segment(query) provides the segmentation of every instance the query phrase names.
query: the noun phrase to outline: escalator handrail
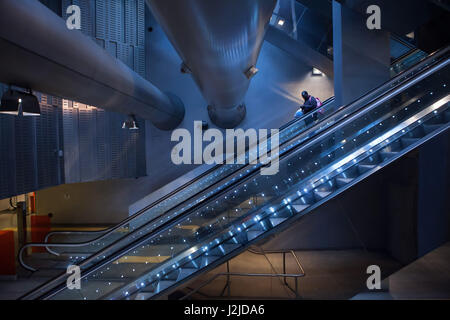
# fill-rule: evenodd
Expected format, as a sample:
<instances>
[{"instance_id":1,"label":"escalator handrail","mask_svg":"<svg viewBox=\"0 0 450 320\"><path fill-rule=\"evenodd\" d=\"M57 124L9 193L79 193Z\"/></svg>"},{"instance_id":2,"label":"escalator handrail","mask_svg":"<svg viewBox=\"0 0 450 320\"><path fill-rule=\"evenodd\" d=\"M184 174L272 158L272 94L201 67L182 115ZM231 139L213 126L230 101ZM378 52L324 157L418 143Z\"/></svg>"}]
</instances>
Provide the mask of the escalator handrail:
<instances>
[{"instance_id":1,"label":"escalator handrail","mask_svg":"<svg viewBox=\"0 0 450 320\"><path fill-rule=\"evenodd\" d=\"M132 250L155 235L169 228L178 223L182 220L186 213L176 217L168 221L157 227L148 234L136 240L125 247L120 249L109 257L95 265L92 266L83 273L83 277L88 275L121 256L130 250ZM362 106L358 109L354 111L352 115L347 115L337 121L336 123L332 124L330 130L333 130L336 126L340 126L343 122L347 122L350 118L354 118L358 114L367 110L367 108L371 109L376 104L389 98L393 91L404 90L405 88L410 86L412 81L417 82L417 78L426 71L423 70L404 83L397 86L403 87L399 89L395 87L391 88L386 92L367 105ZM59 281L67 275L64 274L46 283L20 298L21 299L26 299L38 292L41 291L41 295L36 298L47 297L51 294L49 291L53 291L53 295L57 289L61 289L59 283L58 287L51 289L46 293L42 293L43 289L48 286ZM298 146L292 150L285 151L288 153L297 151L316 140L326 133L323 130L316 133L314 137L311 137L310 141L304 145ZM314 131L318 127L320 123L318 123L302 134L306 135ZM354 106L355 102L344 108L340 108L339 113L343 113L349 107ZM445 48L439 55L446 54L449 48ZM224 192L232 186L229 186L221 191L220 194ZM408 69L410 70L415 69L415 67ZM196 208L190 208L190 211ZM113 244L108 247L114 246Z\"/></svg>"}]
</instances>

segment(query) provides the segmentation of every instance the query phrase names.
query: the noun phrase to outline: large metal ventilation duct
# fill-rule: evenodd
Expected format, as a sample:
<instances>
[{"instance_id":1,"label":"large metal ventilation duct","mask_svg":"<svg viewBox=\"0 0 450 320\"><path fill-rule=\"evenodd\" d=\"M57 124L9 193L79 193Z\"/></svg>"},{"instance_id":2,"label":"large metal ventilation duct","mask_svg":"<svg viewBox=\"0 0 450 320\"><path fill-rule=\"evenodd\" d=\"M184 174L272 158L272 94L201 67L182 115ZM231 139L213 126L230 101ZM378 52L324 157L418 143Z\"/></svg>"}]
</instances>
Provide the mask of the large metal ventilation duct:
<instances>
[{"instance_id":1,"label":"large metal ventilation duct","mask_svg":"<svg viewBox=\"0 0 450 320\"><path fill-rule=\"evenodd\" d=\"M147 0L149 7L184 62L184 69L191 73L208 103L208 110L211 120L221 128L232 128L239 124L245 116L244 98L248 88L254 69L264 37L266 29L277 0Z\"/></svg>"},{"instance_id":2,"label":"large metal ventilation duct","mask_svg":"<svg viewBox=\"0 0 450 320\"><path fill-rule=\"evenodd\" d=\"M121 62L111 56L91 39L80 32L68 30L64 21L37 0L0 0L0 82L24 87L87 104L127 114L132 114L149 120L158 128L167 130L175 128L184 118L184 105L175 95L162 93L158 88L134 72Z\"/></svg>"}]
</instances>

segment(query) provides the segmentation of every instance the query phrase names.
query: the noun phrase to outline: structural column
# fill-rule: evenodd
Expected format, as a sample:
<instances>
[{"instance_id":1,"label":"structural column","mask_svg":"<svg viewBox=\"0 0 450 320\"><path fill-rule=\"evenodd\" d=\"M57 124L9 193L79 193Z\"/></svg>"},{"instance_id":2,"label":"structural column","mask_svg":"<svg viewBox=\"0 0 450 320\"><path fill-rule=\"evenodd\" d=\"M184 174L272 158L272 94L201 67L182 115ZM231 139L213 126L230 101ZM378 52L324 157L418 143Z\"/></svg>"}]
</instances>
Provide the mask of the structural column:
<instances>
[{"instance_id":1,"label":"structural column","mask_svg":"<svg viewBox=\"0 0 450 320\"><path fill-rule=\"evenodd\" d=\"M384 30L368 30L366 23L368 16L360 15L349 8L333 0L332 8L333 12L333 44L334 66L334 81L335 99L337 106L344 105L353 101L372 89L390 79L390 33Z\"/></svg>"},{"instance_id":2,"label":"structural column","mask_svg":"<svg viewBox=\"0 0 450 320\"><path fill-rule=\"evenodd\" d=\"M450 240L450 202L449 198L450 186L450 132L445 133L433 139L421 147L419 157L419 179L417 204L418 208L417 215L417 232L418 258L440 246Z\"/></svg>"}]
</instances>

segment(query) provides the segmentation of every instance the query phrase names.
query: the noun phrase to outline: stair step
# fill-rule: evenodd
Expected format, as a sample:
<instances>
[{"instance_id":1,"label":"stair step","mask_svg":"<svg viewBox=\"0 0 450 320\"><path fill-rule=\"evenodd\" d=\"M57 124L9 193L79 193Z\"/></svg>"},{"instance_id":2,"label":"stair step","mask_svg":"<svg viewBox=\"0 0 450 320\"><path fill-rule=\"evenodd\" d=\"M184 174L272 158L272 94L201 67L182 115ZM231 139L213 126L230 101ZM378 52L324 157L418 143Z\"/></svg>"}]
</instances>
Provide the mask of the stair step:
<instances>
[{"instance_id":1,"label":"stair step","mask_svg":"<svg viewBox=\"0 0 450 320\"><path fill-rule=\"evenodd\" d=\"M157 293L159 293L168 288L177 282L173 280L162 280L157 283L159 284L157 284L154 292Z\"/></svg>"},{"instance_id":2,"label":"stair step","mask_svg":"<svg viewBox=\"0 0 450 320\"><path fill-rule=\"evenodd\" d=\"M273 227L274 227L283 222L287 220L287 218L271 218L269 219Z\"/></svg>"},{"instance_id":3,"label":"stair step","mask_svg":"<svg viewBox=\"0 0 450 320\"><path fill-rule=\"evenodd\" d=\"M292 206L297 212L301 212L302 211L310 206L310 204L292 204Z\"/></svg>"},{"instance_id":4,"label":"stair step","mask_svg":"<svg viewBox=\"0 0 450 320\"><path fill-rule=\"evenodd\" d=\"M187 277L197 271L198 271L198 269L192 268L181 268L179 273L177 281L179 281Z\"/></svg>"},{"instance_id":5,"label":"stair step","mask_svg":"<svg viewBox=\"0 0 450 320\"><path fill-rule=\"evenodd\" d=\"M155 284L151 284L151 285L145 287L139 290L139 293L147 294L151 294L153 295L155 291ZM138 300L137 298L136 300Z\"/></svg>"},{"instance_id":6,"label":"stair step","mask_svg":"<svg viewBox=\"0 0 450 320\"><path fill-rule=\"evenodd\" d=\"M377 154L370 156L363 160L358 164L362 165L376 165L381 162L380 161L378 154Z\"/></svg>"},{"instance_id":7,"label":"stair step","mask_svg":"<svg viewBox=\"0 0 450 320\"><path fill-rule=\"evenodd\" d=\"M231 243L223 243L213 249L209 252L212 255L216 255L218 256L227 254L235 249L240 246L239 244Z\"/></svg>"},{"instance_id":8,"label":"stair step","mask_svg":"<svg viewBox=\"0 0 450 320\"><path fill-rule=\"evenodd\" d=\"M354 178L350 178L338 177L340 178L336 178L337 185L340 187L342 187L346 185L352 181L354 180Z\"/></svg>"},{"instance_id":9,"label":"stair step","mask_svg":"<svg viewBox=\"0 0 450 320\"><path fill-rule=\"evenodd\" d=\"M432 132L433 132L443 126L441 125L443 124L423 124L423 127L426 134L428 134Z\"/></svg>"},{"instance_id":10,"label":"stair step","mask_svg":"<svg viewBox=\"0 0 450 320\"><path fill-rule=\"evenodd\" d=\"M443 117L447 122L450 121L450 111L445 111L444 115L443 116Z\"/></svg>"},{"instance_id":11,"label":"stair step","mask_svg":"<svg viewBox=\"0 0 450 320\"><path fill-rule=\"evenodd\" d=\"M134 299L135 300L147 300L153 296L155 294L151 293L144 292L140 292L138 293L137 293Z\"/></svg>"},{"instance_id":12,"label":"stair step","mask_svg":"<svg viewBox=\"0 0 450 320\"><path fill-rule=\"evenodd\" d=\"M407 147L420 140L419 138L401 138L401 141L404 147Z\"/></svg>"},{"instance_id":13,"label":"stair step","mask_svg":"<svg viewBox=\"0 0 450 320\"><path fill-rule=\"evenodd\" d=\"M358 169L360 173L361 174L362 174L376 167L374 166L376 165L368 165L364 164L360 164L358 165Z\"/></svg>"},{"instance_id":14,"label":"stair step","mask_svg":"<svg viewBox=\"0 0 450 320\"><path fill-rule=\"evenodd\" d=\"M250 241L254 239L260 235L265 231L263 227L260 223L257 223L248 229L247 230L247 237L248 241Z\"/></svg>"},{"instance_id":15,"label":"stair step","mask_svg":"<svg viewBox=\"0 0 450 320\"><path fill-rule=\"evenodd\" d=\"M177 280L178 276L179 269L174 268L172 269L174 270L169 273L161 277L163 281L166 280L173 281Z\"/></svg>"},{"instance_id":16,"label":"stair step","mask_svg":"<svg viewBox=\"0 0 450 320\"><path fill-rule=\"evenodd\" d=\"M213 262L221 257L222 256L210 255L204 255L203 257L202 255L201 268L203 268L207 266Z\"/></svg>"},{"instance_id":17,"label":"stair step","mask_svg":"<svg viewBox=\"0 0 450 320\"><path fill-rule=\"evenodd\" d=\"M380 155L383 161L386 161L384 160L392 158L398 154L398 152L386 151L380 151Z\"/></svg>"},{"instance_id":18,"label":"stair step","mask_svg":"<svg viewBox=\"0 0 450 320\"><path fill-rule=\"evenodd\" d=\"M314 190L315 195L319 198L319 200L324 198L331 194L334 191L330 190L325 190L327 191L323 190L323 191L318 190Z\"/></svg>"},{"instance_id":19,"label":"stair step","mask_svg":"<svg viewBox=\"0 0 450 320\"><path fill-rule=\"evenodd\" d=\"M237 248L240 247L240 244L231 243L233 244L224 243L226 244L221 244L221 245L223 248L225 252L225 254L227 254L233 251Z\"/></svg>"}]
</instances>

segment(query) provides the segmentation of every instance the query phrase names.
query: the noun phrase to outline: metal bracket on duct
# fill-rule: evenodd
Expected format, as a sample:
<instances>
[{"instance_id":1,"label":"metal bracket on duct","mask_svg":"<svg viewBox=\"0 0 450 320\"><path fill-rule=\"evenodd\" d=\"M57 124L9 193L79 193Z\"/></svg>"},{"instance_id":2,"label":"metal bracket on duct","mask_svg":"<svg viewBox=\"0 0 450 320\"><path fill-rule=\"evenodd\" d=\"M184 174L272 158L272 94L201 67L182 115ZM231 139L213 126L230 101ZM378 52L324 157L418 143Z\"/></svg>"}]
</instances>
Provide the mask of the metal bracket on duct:
<instances>
[{"instance_id":1,"label":"metal bracket on duct","mask_svg":"<svg viewBox=\"0 0 450 320\"><path fill-rule=\"evenodd\" d=\"M155 0L146 0L153 14L182 59L192 72L192 75L208 104L208 112L211 119L217 126L224 128L231 128L237 126L244 118L246 113L244 98L250 83L249 70L256 65L257 60L268 24L277 0L173 0L169 1Z\"/></svg>"},{"instance_id":2,"label":"metal bracket on duct","mask_svg":"<svg viewBox=\"0 0 450 320\"><path fill-rule=\"evenodd\" d=\"M116 58L112 57L87 36L76 30L69 30L62 19L36 0L0 0L0 82L30 88L34 90L102 108L127 114L132 114L151 121L158 129L171 130L178 126L184 118L184 105L175 95L163 93L155 86L137 74Z\"/></svg>"}]
</instances>

